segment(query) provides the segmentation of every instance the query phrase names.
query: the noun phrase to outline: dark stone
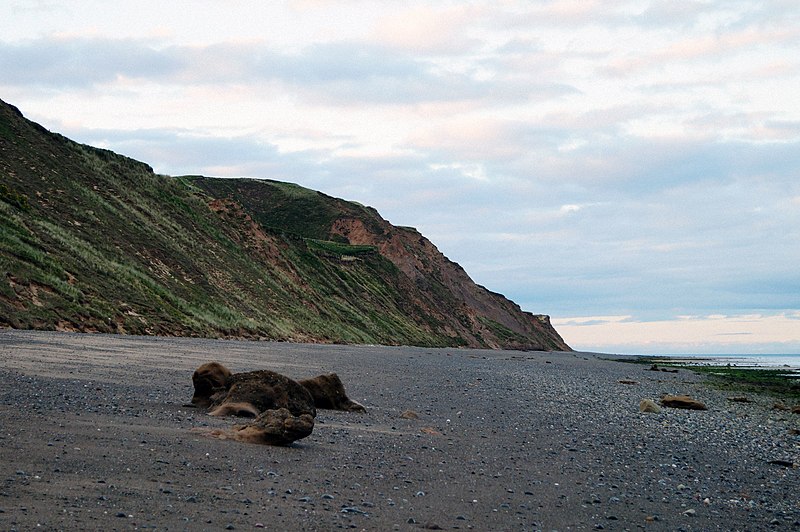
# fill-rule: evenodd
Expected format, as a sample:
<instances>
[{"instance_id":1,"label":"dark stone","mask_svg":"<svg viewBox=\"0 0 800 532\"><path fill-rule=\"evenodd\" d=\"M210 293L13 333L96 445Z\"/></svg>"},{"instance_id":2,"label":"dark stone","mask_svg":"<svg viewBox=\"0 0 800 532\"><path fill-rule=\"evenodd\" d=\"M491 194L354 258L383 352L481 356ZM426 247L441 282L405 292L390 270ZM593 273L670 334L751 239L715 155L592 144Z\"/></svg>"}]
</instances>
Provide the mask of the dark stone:
<instances>
[{"instance_id":1,"label":"dark stone","mask_svg":"<svg viewBox=\"0 0 800 532\"><path fill-rule=\"evenodd\" d=\"M661 400L662 406L674 408L696 410L708 410L705 404L686 395L665 395Z\"/></svg>"},{"instance_id":2,"label":"dark stone","mask_svg":"<svg viewBox=\"0 0 800 532\"><path fill-rule=\"evenodd\" d=\"M335 373L331 373L311 378L298 381L300 385L307 389L313 398L316 407L322 409L329 409L353 412L367 412L364 406L350 399L345 392L344 386L339 376Z\"/></svg>"}]
</instances>

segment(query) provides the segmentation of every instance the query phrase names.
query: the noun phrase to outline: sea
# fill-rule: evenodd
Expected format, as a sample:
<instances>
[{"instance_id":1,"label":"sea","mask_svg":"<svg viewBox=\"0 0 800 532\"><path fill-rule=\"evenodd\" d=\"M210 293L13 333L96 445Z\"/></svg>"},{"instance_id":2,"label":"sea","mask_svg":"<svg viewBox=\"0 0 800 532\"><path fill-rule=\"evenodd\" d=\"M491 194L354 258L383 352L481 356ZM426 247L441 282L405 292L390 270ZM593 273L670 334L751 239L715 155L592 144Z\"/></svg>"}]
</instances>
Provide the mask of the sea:
<instances>
[{"instance_id":1,"label":"sea","mask_svg":"<svg viewBox=\"0 0 800 532\"><path fill-rule=\"evenodd\" d=\"M663 358L665 362L672 361L690 365L725 365L745 369L785 369L789 373L795 374L800 378L800 354L674 354L664 355L645 355L643 356Z\"/></svg>"}]
</instances>

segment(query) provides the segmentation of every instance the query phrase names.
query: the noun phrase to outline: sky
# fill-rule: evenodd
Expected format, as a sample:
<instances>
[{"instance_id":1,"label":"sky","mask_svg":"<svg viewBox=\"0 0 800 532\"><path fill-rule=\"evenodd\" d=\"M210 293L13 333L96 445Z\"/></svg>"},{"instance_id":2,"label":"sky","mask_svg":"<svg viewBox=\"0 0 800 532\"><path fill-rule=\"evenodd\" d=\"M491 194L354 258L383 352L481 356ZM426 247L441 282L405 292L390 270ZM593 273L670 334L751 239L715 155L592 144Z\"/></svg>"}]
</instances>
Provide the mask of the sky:
<instances>
[{"instance_id":1,"label":"sky","mask_svg":"<svg viewBox=\"0 0 800 532\"><path fill-rule=\"evenodd\" d=\"M146 162L161 174L267 178L288 181L373 207L393 224L416 227L478 283L515 301L525 310L548 315L572 348L616 353L800 353L800 4L795 0L671 0L439 1L180 1L6 0L0 10L0 99L19 107L26 117L78 141L106 148Z\"/></svg>"}]
</instances>

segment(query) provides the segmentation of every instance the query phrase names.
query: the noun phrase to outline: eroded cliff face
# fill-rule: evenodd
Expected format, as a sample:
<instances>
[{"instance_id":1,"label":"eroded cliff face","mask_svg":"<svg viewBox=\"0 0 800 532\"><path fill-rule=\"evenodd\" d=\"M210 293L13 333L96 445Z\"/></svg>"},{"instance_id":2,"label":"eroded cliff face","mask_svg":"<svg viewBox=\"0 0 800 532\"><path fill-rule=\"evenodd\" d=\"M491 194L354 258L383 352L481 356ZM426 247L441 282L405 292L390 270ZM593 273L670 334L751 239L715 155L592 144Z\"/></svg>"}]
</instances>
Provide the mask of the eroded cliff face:
<instances>
[{"instance_id":1,"label":"eroded cliff face","mask_svg":"<svg viewBox=\"0 0 800 532\"><path fill-rule=\"evenodd\" d=\"M451 317L458 318L450 325L458 334L470 337L469 345L475 347L558 350L570 351L569 347L552 326L548 315L536 315L522 311L520 307L500 294L492 292L474 282L460 265L448 259L425 237L413 228L396 227L381 218L377 224L372 220L368 227L360 218L341 218L334 221L330 229L331 237L345 238L352 245L373 245L414 283L437 307L452 308Z\"/></svg>"},{"instance_id":2,"label":"eroded cliff face","mask_svg":"<svg viewBox=\"0 0 800 532\"><path fill-rule=\"evenodd\" d=\"M522 311L518 305L502 296L474 283L462 267L448 259L425 237L413 228L392 226L375 209L290 184L264 180L196 178L193 182L217 198L223 197L242 204L245 211L264 226L282 231L290 231L316 248L320 246L347 271L378 259L389 262L395 273L382 269L382 275L390 287L375 304L378 308L389 304L405 317L413 320L418 328L448 344L474 347L537 350L570 350L552 326L548 317Z\"/></svg>"}]
</instances>

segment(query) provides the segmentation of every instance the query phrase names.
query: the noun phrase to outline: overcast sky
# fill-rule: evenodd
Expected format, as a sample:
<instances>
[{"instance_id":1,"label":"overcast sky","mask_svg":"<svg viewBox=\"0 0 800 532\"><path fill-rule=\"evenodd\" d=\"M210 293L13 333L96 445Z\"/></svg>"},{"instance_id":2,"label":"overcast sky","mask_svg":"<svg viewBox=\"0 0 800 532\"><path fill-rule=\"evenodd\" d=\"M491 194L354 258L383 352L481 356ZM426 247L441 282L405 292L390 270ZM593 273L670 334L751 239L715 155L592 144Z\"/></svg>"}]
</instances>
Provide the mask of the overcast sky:
<instances>
[{"instance_id":1,"label":"overcast sky","mask_svg":"<svg viewBox=\"0 0 800 532\"><path fill-rule=\"evenodd\" d=\"M374 207L393 224L416 227L480 284L507 296L531 312L549 314L568 343L580 349L634 353L800 353L800 3L795 0L582 0L507 2L286 1L171 1L5 0L0 18L0 98L19 107L27 117L81 142L108 148L151 164L159 173L259 177L289 181Z\"/></svg>"}]
</instances>

